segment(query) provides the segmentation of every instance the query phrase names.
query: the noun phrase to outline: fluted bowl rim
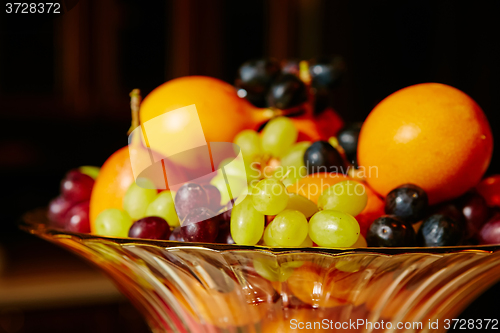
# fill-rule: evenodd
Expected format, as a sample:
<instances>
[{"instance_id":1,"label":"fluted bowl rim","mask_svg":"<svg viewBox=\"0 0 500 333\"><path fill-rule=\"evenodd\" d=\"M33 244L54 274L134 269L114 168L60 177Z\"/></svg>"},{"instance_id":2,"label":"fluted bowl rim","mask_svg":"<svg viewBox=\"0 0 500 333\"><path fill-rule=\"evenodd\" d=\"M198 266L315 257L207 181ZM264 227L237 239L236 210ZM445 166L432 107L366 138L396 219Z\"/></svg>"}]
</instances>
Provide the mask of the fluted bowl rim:
<instances>
[{"instance_id":1,"label":"fluted bowl rim","mask_svg":"<svg viewBox=\"0 0 500 333\"><path fill-rule=\"evenodd\" d=\"M270 247L262 245L234 245L211 243L184 242L165 240L156 240L133 238L122 238L103 236L87 233L72 232L50 226L47 216L47 208L37 208L24 214L19 222L19 228L29 233L46 238L71 238L78 239L82 241L96 241L111 242L121 246L140 245L146 245L161 248L187 247L192 248L200 248L226 252L227 251L253 251L273 253L292 253L343 254L356 252L361 253L367 253L387 255L392 255L406 253L419 253L438 254L468 251L493 252L500 251L500 244L494 245L469 245L434 247L380 247L346 248L306 247L302 248L292 247Z\"/></svg>"}]
</instances>

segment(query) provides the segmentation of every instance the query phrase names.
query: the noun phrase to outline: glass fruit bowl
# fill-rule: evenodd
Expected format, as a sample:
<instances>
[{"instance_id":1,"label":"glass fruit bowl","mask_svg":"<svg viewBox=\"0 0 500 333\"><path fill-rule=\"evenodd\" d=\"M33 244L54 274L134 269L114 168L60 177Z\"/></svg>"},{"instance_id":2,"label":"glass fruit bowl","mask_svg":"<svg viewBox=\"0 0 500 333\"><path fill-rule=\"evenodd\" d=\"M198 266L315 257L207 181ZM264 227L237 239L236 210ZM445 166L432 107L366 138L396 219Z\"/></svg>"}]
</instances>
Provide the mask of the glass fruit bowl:
<instances>
[{"instance_id":1,"label":"glass fruit bowl","mask_svg":"<svg viewBox=\"0 0 500 333\"><path fill-rule=\"evenodd\" d=\"M353 249L307 248L270 248L266 247L110 238L64 231L49 227L45 209L26 213L21 224L22 229L74 252L92 262L105 272L141 312L154 332L284 332L302 330L313 332L339 330L346 332L411 332L446 331L451 322L472 300L500 279L500 245L429 248L361 248Z\"/></svg>"}]
</instances>

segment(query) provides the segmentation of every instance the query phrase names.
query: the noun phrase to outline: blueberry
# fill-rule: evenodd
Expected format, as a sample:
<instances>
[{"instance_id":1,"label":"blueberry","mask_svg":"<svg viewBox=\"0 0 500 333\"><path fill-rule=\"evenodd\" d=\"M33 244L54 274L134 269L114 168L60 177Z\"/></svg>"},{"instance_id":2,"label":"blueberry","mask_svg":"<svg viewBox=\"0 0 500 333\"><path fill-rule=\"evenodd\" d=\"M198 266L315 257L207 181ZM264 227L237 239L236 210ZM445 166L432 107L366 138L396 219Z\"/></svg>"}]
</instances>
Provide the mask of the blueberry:
<instances>
[{"instance_id":1,"label":"blueberry","mask_svg":"<svg viewBox=\"0 0 500 333\"><path fill-rule=\"evenodd\" d=\"M305 151L304 156L304 164L306 167L309 174L324 172L333 172L344 173L344 162L339 152L332 146L328 142L324 141L316 141Z\"/></svg>"},{"instance_id":2,"label":"blueberry","mask_svg":"<svg viewBox=\"0 0 500 333\"><path fill-rule=\"evenodd\" d=\"M425 191L421 188L412 184L405 184L393 189L387 196L385 200L385 210L386 214L394 215L407 222L416 223L425 217L428 206L428 197Z\"/></svg>"},{"instance_id":3,"label":"blueberry","mask_svg":"<svg viewBox=\"0 0 500 333\"><path fill-rule=\"evenodd\" d=\"M463 239L464 233L463 225L444 215L438 214L434 214L424 220L417 234L417 241L420 246L430 247L445 246L452 246L459 245Z\"/></svg>"},{"instance_id":4,"label":"blueberry","mask_svg":"<svg viewBox=\"0 0 500 333\"><path fill-rule=\"evenodd\" d=\"M368 246L373 247L411 247L416 245L416 241L415 232L411 224L400 219L395 216L389 216L383 216L375 220L371 225L366 235L366 239Z\"/></svg>"}]
</instances>

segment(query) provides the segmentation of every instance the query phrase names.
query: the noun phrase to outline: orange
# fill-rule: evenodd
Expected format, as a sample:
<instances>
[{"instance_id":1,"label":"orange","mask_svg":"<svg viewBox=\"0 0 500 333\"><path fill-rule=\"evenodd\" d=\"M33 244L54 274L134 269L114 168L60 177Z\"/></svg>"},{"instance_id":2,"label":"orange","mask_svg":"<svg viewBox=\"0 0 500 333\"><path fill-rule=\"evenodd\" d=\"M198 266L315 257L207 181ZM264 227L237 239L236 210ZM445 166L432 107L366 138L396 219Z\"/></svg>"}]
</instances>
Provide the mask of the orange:
<instances>
[{"instance_id":1,"label":"orange","mask_svg":"<svg viewBox=\"0 0 500 333\"><path fill-rule=\"evenodd\" d=\"M297 142L304 141L309 141L313 142L315 141L328 139L321 132L319 128L317 123L308 116L300 117L295 118L295 117L290 118L294 124L298 131Z\"/></svg>"},{"instance_id":2,"label":"orange","mask_svg":"<svg viewBox=\"0 0 500 333\"><path fill-rule=\"evenodd\" d=\"M406 183L412 183L421 187L428 193L430 205L460 196L478 183L488 166L492 155L493 141L490 126L483 112L476 102L458 89L440 83L424 83L402 89L388 96L372 110L361 129L358 145L358 161L360 166L364 168L368 184L381 195L386 196L393 188Z\"/></svg>"},{"instance_id":3,"label":"orange","mask_svg":"<svg viewBox=\"0 0 500 333\"><path fill-rule=\"evenodd\" d=\"M140 123L142 124L151 119L173 110L195 104L207 142L232 142L235 136L241 131L245 129L257 130L259 126L280 113L274 110L257 108L244 99L238 96L234 87L229 84L214 78L202 76L188 76L171 80L154 89L142 102L140 108ZM298 117L291 117L299 132L299 141L314 141L327 138L335 133L343 124L341 118L334 112L330 110L324 113L317 119L308 114ZM172 128L167 125L164 131L168 131L167 127Z\"/></svg>"},{"instance_id":4,"label":"orange","mask_svg":"<svg viewBox=\"0 0 500 333\"><path fill-rule=\"evenodd\" d=\"M270 109L260 109L253 106L246 100L238 96L234 87L229 84L215 78L200 76L188 76L171 80L154 89L142 102L140 109L140 123L143 124L147 121L166 112L194 104L196 107L207 142L232 142L237 133L245 129L255 129L274 115ZM167 126L164 131L168 131Z\"/></svg>"},{"instance_id":5,"label":"orange","mask_svg":"<svg viewBox=\"0 0 500 333\"><path fill-rule=\"evenodd\" d=\"M108 208L113 208L122 209L122 203L123 197L129 186L134 182L134 178L130 162L129 153L129 147L125 146L111 155L102 166L98 176L95 181L90 200L90 209L89 216L91 228L91 232L95 233L94 223L99 213Z\"/></svg>"}]
</instances>

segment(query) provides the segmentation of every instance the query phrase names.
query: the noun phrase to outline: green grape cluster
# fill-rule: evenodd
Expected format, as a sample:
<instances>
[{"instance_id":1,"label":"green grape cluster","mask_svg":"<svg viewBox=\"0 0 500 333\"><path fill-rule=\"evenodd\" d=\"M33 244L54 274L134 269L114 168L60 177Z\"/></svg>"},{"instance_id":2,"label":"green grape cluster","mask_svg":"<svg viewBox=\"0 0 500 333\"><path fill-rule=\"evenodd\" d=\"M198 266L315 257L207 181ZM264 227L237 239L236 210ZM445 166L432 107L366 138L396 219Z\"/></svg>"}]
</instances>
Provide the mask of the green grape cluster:
<instances>
[{"instance_id":1,"label":"green grape cluster","mask_svg":"<svg viewBox=\"0 0 500 333\"><path fill-rule=\"evenodd\" d=\"M240 205L236 205L231 216L231 234L236 243L252 245L259 244L274 247L311 247L314 243L319 246L330 247L346 247L354 245L360 236L359 224L354 217L362 211L367 203L367 196L361 183L354 181L344 181L327 188L321 195L317 204L302 195L287 192L286 187L296 182L307 175L307 169L304 164L304 155L312 143L307 141L296 143L298 133L292 121L285 117L278 117L271 120L264 128L260 136L256 131L246 130L238 134L234 141L240 148L246 164L257 161L262 169L262 164L268 163L272 171L270 175L254 175L249 194ZM263 267L270 267L257 262L256 268L260 273L270 275ZM228 170L229 176L241 176L246 170ZM272 160L279 160L279 166L273 165ZM273 220L266 225L265 220Z\"/></svg>"}]
</instances>

